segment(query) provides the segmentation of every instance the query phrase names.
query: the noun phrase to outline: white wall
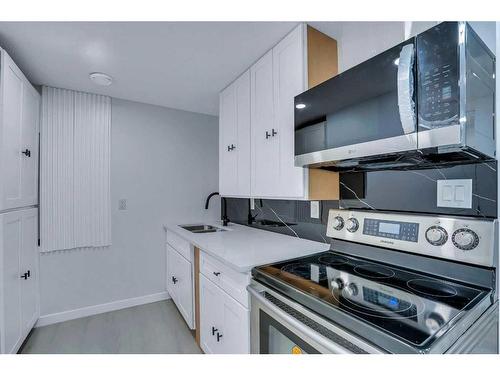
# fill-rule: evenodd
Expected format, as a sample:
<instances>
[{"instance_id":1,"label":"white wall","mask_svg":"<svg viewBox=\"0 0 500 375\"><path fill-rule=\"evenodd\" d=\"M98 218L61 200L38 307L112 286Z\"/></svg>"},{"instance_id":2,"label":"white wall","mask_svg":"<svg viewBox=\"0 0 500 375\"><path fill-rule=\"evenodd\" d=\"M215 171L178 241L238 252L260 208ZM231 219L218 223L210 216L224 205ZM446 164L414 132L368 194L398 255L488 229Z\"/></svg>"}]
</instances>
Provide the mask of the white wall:
<instances>
[{"instance_id":1,"label":"white wall","mask_svg":"<svg viewBox=\"0 0 500 375\"><path fill-rule=\"evenodd\" d=\"M311 26L334 38L338 41L339 65L339 71L342 72L402 42L406 36L413 36L435 25L439 21L391 22L351 22L311 22ZM470 22L472 26L493 52L495 52L495 22L487 22L479 21L477 22Z\"/></svg>"},{"instance_id":2,"label":"white wall","mask_svg":"<svg viewBox=\"0 0 500 375\"><path fill-rule=\"evenodd\" d=\"M121 300L165 292L165 256L163 223L171 221L188 222L219 218L220 212L219 198L214 199L208 212L204 210L204 200L209 193L218 189L218 121L215 117L114 99L112 105L112 148L111 171L112 225L112 246L108 248L63 251L41 255L41 316ZM118 211L118 199L127 199L127 211Z\"/></svg>"}]
</instances>

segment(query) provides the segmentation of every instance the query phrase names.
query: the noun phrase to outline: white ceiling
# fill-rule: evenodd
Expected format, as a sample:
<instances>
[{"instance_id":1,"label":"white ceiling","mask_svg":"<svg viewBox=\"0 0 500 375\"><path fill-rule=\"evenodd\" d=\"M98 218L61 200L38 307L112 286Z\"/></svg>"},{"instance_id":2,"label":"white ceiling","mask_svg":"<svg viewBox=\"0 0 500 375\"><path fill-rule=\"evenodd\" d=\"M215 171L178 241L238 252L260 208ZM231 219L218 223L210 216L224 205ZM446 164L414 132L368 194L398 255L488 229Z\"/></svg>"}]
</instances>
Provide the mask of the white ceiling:
<instances>
[{"instance_id":1,"label":"white ceiling","mask_svg":"<svg viewBox=\"0 0 500 375\"><path fill-rule=\"evenodd\" d=\"M103 94L119 98L196 112L218 115L218 92L233 80L289 32L297 24L286 22L160 22L154 23L132 22L84 22L80 23L62 22L0 22L0 45L7 51L33 83ZM109 87L97 87L89 80L88 74L95 71L107 73L113 77L114 83Z\"/></svg>"}]
</instances>

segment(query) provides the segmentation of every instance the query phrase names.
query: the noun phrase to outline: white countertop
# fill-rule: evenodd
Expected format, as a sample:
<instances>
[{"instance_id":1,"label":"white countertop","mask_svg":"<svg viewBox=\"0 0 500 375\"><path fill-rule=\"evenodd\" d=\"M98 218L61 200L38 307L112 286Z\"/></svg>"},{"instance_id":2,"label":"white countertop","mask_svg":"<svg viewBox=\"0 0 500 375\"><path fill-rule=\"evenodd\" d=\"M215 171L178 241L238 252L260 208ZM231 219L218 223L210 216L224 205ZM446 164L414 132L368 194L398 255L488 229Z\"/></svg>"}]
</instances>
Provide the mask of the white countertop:
<instances>
[{"instance_id":1,"label":"white countertop","mask_svg":"<svg viewBox=\"0 0 500 375\"><path fill-rule=\"evenodd\" d=\"M178 223L165 225L166 229L171 230L203 251L213 256L239 272L249 272L253 267L326 251L330 248L329 244L313 241L253 228L242 225L231 223L225 228L219 223L206 223L226 230L225 231L206 233L193 233L180 227Z\"/></svg>"}]
</instances>

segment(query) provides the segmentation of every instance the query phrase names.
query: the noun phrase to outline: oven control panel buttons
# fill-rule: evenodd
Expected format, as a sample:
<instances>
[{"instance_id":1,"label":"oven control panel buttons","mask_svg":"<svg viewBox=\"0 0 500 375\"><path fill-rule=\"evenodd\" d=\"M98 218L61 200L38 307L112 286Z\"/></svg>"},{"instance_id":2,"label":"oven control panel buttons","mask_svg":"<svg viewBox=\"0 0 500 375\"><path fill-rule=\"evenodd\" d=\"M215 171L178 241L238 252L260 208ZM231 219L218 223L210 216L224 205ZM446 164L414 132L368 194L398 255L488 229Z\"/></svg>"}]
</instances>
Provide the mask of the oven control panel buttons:
<instances>
[{"instance_id":1,"label":"oven control panel buttons","mask_svg":"<svg viewBox=\"0 0 500 375\"><path fill-rule=\"evenodd\" d=\"M462 250L471 250L478 246L479 242L479 238L477 234L473 231L467 228L462 228L455 231L452 236L452 241L454 245L458 248Z\"/></svg>"},{"instance_id":2,"label":"oven control panel buttons","mask_svg":"<svg viewBox=\"0 0 500 375\"><path fill-rule=\"evenodd\" d=\"M344 286L344 281L340 278L336 278L331 281L331 286L334 291L340 291Z\"/></svg>"},{"instance_id":3,"label":"oven control panel buttons","mask_svg":"<svg viewBox=\"0 0 500 375\"><path fill-rule=\"evenodd\" d=\"M344 226L344 221L342 217L340 216L336 216L333 221L333 228L336 230L341 230Z\"/></svg>"},{"instance_id":4,"label":"oven control panel buttons","mask_svg":"<svg viewBox=\"0 0 500 375\"><path fill-rule=\"evenodd\" d=\"M442 227L440 226L433 226L428 228L425 234L425 236L428 242L432 245L437 246L441 246L445 244L447 242L448 238L448 234L446 230Z\"/></svg>"},{"instance_id":5,"label":"oven control panel buttons","mask_svg":"<svg viewBox=\"0 0 500 375\"><path fill-rule=\"evenodd\" d=\"M347 221L346 225L346 229L351 233L356 232L359 227L359 223L357 219L353 218L349 218Z\"/></svg>"},{"instance_id":6,"label":"oven control panel buttons","mask_svg":"<svg viewBox=\"0 0 500 375\"><path fill-rule=\"evenodd\" d=\"M358 295L358 288L355 283L350 283L343 289L344 293L349 297L354 297Z\"/></svg>"}]
</instances>

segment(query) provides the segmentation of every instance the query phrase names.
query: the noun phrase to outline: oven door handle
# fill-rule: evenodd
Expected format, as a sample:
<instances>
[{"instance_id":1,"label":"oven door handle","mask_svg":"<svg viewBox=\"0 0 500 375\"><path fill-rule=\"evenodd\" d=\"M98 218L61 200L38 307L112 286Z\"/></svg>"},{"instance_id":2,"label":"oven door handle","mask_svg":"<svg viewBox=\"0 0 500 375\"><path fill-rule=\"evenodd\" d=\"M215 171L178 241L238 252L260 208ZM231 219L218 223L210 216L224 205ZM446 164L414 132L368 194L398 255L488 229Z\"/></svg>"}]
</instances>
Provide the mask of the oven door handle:
<instances>
[{"instance_id":1,"label":"oven door handle","mask_svg":"<svg viewBox=\"0 0 500 375\"><path fill-rule=\"evenodd\" d=\"M287 324L297 330L300 337L309 337L315 342L328 349L331 353L340 354L352 354L352 352L340 345L324 337L314 330L310 328L284 312L284 311L269 301L252 285L248 285L247 289L251 296L257 300L261 304L272 311L275 316L283 320Z\"/></svg>"},{"instance_id":2,"label":"oven door handle","mask_svg":"<svg viewBox=\"0 0 500 375\"><path fill-rule=\"evenodd\" d=\"M414 73L413 75L414 57L415 50L413 44L406 44L401 50L399 58L396 62L398 66L397 71L397 90L399 114L404 134L414 133L416 129L415 103L413 99L414 91Z\"/></svg>"}]
</instances>

